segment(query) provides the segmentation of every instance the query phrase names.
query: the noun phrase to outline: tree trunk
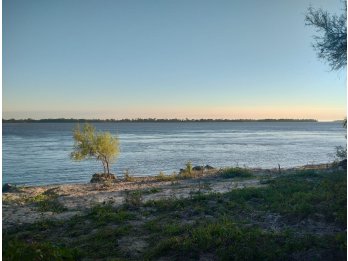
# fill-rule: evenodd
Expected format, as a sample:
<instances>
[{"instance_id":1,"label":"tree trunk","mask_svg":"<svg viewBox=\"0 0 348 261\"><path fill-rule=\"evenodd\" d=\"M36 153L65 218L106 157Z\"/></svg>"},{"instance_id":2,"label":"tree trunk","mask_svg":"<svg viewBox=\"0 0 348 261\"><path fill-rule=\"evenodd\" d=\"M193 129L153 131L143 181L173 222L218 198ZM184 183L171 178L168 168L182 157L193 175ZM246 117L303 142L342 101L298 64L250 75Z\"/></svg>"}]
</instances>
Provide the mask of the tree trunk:
<instances>
[{"instance_id":1,"label":"tree trunk","mask_svg":"<svg viewBox=\"0 0 348 261\"><path fill-rule=\"evenodd\" d=\"M106 162L102 161L103 167L104 172L102 173L106 173L106 170L105 163Z\"/></svg>"},{"instance_id":2,"label":"tree trunk","mask_svg":"<svg viewBox=\"0 0 348 261\"><path fill-rule=\"evenodd\" d=\"M105 160L107 170L107 174L110 174L109 168L109 164L107 160Z\"/></svg>"},{"instance_id":3,"label":"tree trunk","mask_svg":"<svg viewBox=\"0 0 348 261\"><path fill-rule=\"evenodd\" d=\"M99 159L102 163L103 167L103 173L106 173L106 168L104 159L102 157L98 156L97 159L98 161Z\"/></svg>"}]
</instances>

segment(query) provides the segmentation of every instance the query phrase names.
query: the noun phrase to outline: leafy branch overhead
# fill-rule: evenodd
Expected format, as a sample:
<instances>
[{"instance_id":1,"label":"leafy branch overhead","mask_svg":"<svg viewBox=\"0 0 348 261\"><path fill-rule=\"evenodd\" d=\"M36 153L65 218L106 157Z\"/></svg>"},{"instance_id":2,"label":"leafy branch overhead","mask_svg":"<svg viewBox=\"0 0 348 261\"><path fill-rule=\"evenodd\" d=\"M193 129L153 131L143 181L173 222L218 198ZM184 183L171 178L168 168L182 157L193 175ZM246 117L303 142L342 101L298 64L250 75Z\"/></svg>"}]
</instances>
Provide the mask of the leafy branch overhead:
<instances>
[{"instance_id":1,"label":"leafy branch overhead","mask_svg":"<svg viewBox=\"0 0 348 261\"><path fill-rule=\"evenodd\" d=\"M317 52L319 58L326 60L329 64L332 70L338 70L345 67L347 63L347 29L346 25L347 17L346 11L347 9L347 5L345 1L345 7L344 12L340 16L334 15L329 14L328 12L321 9L316 10L311 7L308 10L308 12L305 18L306 25L313 26L318 30L316 31L322 35L318 36L314 36L315 43L312 45Z\"/></svg>"},{"instance_id":2,"label":"leafy branch overhead","mask_svg":"<svg viewBox=\"0 0 348 261\"><path fill-rule=\"evenodd\" d=\"M75 142L74 146L74 150L71 154L71 158L78 161L86 159L95 158L103 164L104 173L110 174L110 164L115 161L119 153L119 141L117 137L113 137L110 132L96 132L95 128L91 124L85 123L81 131L79 124L74 130L73 136Z\"/></svg>"}]
</instances>

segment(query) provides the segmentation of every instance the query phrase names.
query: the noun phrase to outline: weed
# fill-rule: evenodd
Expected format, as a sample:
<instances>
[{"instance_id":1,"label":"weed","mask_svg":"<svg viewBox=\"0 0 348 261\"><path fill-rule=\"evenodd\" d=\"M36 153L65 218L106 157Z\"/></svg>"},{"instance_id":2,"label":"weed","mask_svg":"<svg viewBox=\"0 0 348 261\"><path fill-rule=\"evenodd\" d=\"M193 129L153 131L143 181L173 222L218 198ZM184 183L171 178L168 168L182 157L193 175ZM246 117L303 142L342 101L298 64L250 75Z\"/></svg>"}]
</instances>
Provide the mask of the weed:
<instances>
[{"instance_id":1,"label":"weed","mask_svg":"<svg viewBox=\"0 0 348 261\"><path fill-rule=\"evenodd\" d=\"M125 193L125 205L128 207L139 207L141 205L142 201L142 194L143 194L141 190L136 190L132 191L126 190Z\"/></svg>"},{"instance_id":2,"label":"weed","mask_svg":"<svg viewBox=\"0 0 348 261\"><path fill-rule=\"evenodd\" d=\"M155 194L160 192L164 189L154 187L143 191L143 194L147 195L150 194Z\"/></svg>"},{"instance_id":3,"label":"weed","mask_svg":"<svg viewBox=\"0 0 348 261\"><path fill-rule=\"evenodd\" d=\"M134 214L124 210L115 208L110 204L106 204L108 205L97 205L91 208L89 213L88 216L95 222L100 226L100 225L104 225L110 223L110 222L115 223L122 223L126 221L134 218Z\"/></svg>"},{"instance_id":4,"label":"weed","mask_svg":"<svg viewBox=\"0 0 348 261\"><path fill-rule=\"evenodd\" d=\"M233 167L229 168L223 169L221 173L220 174L221 177L226 178L233 178L238 177L247 178L252 177L252 174L250 170L246 168L236 167Z\"/></svg>"},{"instance_id":5,"label":"weed","mask_svg":"<svg viewBox=\"0 0 348 261\"><path fill-rule=\"evenodd\" d=\"M158 181L173 181L177 179L177 177L176 173L174 173L171 175L167 175L163 172L161 171L156 177L155 175L155 179Z\"/></svg>"},{"instance_id":6,"label":"weed","mask_svg":"<svg viewBox=\"0 0 348 261\"><path fill-rule=\"evenodd\" d=\"M134 182L135 180L135 178L130 175L128 170L129 169L125 170L124 175L124 181L129 182Z\"/></svg>"},{"instance_id":7,"label":"weed","mask_svg":"<svg viewBox=\"0 0 348 261\"><path fill-rule=\"evenodd\" d=\"M64 247L60 247L49 243L41 243L33 242L29 243L21 241L15 239L13 240L3 242L3 260L56 260L58 261L63 260L81 260L81 254L75 249L69 249Z\"/></svg>"},{"instance_id":8,"label":"weed","mask_svg":"<svg viewBox=\"0 0 348 261\"><path fill-rule=\"evenodd\" d=\"M192 172L192 167L193 169L192 164L192 163L193 162L189 161L186 163L186 167L185 172L188 172L186 173L191 174Z\"/></svg>"},{"instance_id":9,"label":"weed","mask_svg":"<svg viewBox=\"0 0 348 261\"><path fill-rule=\"evenodd\" d=\"M27 202L32 203L37 207L40 212L45 212L52 211L50 212L60 213L66 210L66 209L58 200L58 196L54 191L54 189L50 189L41 194L36 195L35 197L29 198L28 197Z\"/></svg>"}]
</instances>

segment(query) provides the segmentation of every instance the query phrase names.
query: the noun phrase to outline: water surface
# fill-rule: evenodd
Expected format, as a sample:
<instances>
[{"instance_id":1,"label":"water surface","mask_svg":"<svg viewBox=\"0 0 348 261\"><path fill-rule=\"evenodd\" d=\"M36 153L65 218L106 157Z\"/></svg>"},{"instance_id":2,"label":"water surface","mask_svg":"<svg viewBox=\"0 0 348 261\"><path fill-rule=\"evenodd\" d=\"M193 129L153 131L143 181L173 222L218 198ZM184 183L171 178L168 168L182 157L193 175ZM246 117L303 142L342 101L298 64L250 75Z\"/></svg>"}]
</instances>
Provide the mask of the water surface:
<instances>
[{"instance_id":1,"label":"water surface","mask_svg":"<svg viewBox=\"0 0 348 261\"><path fill-rule=\"evenodd\" d=\"M95 123L96 129L104 131L109 131L118 136L120 140L121 153L116 163L111 166L111 172L121 175L127 168L134 176L157 175L161 170L169 174L182 168L187 161L192 161L194 165L210 165L218 167L233 166L241 166L271 168L275 167L279 164L283 167L289 167L307 164L326 163L335 159L335 146L345 146L345 131L340 123L290 122L193 122L171 123ZM101 163L94 160L78 162L71 161L69 157L73 147L72 131L75 123L3 123L3 183L9 183L33 185L64 183L74 183L89 182L92 174L103 170Z\"/></svg>"}]
</instances>

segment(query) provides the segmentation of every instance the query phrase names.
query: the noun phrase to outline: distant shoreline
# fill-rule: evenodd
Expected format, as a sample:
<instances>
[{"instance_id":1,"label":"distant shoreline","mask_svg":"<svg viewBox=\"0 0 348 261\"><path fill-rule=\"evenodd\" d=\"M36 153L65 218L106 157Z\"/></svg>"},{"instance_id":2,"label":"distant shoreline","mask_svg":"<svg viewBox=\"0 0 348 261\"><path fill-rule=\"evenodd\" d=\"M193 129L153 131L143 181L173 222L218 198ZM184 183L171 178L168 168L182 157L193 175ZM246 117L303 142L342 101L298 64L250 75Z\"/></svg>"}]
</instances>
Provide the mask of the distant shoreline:
<instances>
[{"instance_id":1,"label":"distant shoreline","mask_svg":"<svg viewBox=\"0 0 348 261\"><path fill-rule=\"evenodd\" d=\"M318 122L318 120L312 119L161 119L151 118L143 119L139 118L135 119L72 119L74 118L69 119L63 118L41 119L33 119L27 118L29 119L3 119L1 123L80 123L91 122L95 123L100 122L116 122L114 123L123 122L147 122L151 123L160 122ZM335 122L337 121L332 121Z\"/></svg>"}]
</instances>

